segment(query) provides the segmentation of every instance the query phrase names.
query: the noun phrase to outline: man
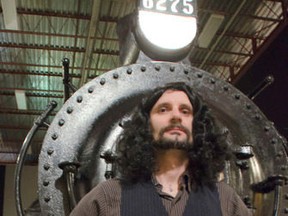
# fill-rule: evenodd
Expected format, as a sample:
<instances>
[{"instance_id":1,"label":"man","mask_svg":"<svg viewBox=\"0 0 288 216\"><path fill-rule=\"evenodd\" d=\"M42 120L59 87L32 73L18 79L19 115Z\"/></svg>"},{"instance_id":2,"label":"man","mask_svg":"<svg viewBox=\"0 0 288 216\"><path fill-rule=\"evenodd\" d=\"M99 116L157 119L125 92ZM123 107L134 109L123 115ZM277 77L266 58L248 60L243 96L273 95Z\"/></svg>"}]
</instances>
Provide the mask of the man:
<instances>
[{"instance_id":1,"label":"man","mask_svg":"<svg viewBox=\"0 0 288 216\"><path fill-rule=\"evenodd\" d=\"M158 89L140 104L129 121L124 124L123 131L118 140L117 147L118 160L117 161L118 169L121 175L118 179L112 179L99 184L85 196L71 213L73 215L128 216L149 216L153 215L158 216L166 215L173 216L187 215L198 216L247 216L252 215L241 200L234 190L223 182L217 182L218 175L224 168L224 164L229 155L229 151L224 137L216 126L215 122L208 109L189 87L183 83L172 83Z\"/></svg>"}]
</instances>

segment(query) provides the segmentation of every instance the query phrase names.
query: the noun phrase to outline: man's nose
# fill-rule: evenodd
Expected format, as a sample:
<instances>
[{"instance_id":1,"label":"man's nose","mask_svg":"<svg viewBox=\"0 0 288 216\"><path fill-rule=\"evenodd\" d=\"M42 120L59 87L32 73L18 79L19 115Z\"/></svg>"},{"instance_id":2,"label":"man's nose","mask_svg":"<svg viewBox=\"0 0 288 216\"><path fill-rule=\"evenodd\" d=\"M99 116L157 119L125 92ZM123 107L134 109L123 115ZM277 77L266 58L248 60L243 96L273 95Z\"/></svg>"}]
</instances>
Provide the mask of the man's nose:
<instances>
[{"instance_id":1,"label":"man's nose","mask_svg":"<svg viewBox=\"0 0 288 216\"><path fill-rule=\"evenodd\" d=\"M181 122L182 120L181 114L179 110L177 109L178 110L174 109L176 110L172 110L171 117L171 122Z\"/></svg>"}]
</instances>

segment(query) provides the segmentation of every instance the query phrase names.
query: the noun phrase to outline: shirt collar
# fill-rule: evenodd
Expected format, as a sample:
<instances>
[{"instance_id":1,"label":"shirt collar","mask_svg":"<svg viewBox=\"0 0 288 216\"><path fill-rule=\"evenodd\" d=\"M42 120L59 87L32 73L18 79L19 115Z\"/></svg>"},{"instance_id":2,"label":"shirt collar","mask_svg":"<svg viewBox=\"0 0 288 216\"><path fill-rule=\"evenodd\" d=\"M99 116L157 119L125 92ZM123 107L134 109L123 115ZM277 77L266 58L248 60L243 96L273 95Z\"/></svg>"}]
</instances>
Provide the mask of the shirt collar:
<instances>
[{"instance_id":1,"label":"shirt collar","mask_svg":"<svg viewBox=\"0 0 288 216\"><path fill-rule=\"evenodd\" d=\"M192 188L192 179L188 172L189 171L185 171L181 177L180 181L180 185L185 188L188 192L190 192ZM153 174L151 179L152 183L155 187L161 187L162 189L162 186L157 180L155 175Z\"/></svg>"}]
</instances>

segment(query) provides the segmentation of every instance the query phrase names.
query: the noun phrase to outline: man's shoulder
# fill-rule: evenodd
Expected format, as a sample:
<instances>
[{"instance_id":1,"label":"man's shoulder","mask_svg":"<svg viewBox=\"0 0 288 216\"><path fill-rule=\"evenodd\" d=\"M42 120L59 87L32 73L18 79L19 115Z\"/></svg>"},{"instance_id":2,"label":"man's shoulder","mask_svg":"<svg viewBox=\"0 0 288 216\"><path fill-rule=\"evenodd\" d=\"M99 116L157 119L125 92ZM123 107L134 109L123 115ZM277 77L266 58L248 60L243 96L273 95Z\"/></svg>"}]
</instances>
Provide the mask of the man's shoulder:
<instances>
[{"instance_id":1,"label":"man's shoulder","mask_svg":"<svg viewBox=\"0 0 288 216\"><path fill-rule=\"evenodd\" d=\"M106 180L99 183L93 188L90 191L87 195L88 199L93 199L91 200L97 199L97 200L102 202L104 199L106 203L112 200L119 200L121 196L121 190L120 181L117 179L108 179L110 180Z\"/></svg>"},{"instance_id":2,"label":"man's shoulder","mask_svg":"<svg viewBox=\"0 0 288 216\"><path fill-rule=\"evenodd\" d=\"M221 201L222 200L235 200L235 198L238 199L238 195L234 188L233 189L230 185L223 181L219 181L221 182L217 182L216 184Z\"/></svg>"},{"instance_id":3,"label":"man's shoulder","mask_svg":"<svg viewBox=\"0 0 288 216\"><path fill-rule=\"evenodd\" d=\"M96 191L97 190L106 190L104 191L110 190L114 190L119 189L120 191L121 187L120 180L116 178L112 178L114 179L109 179L99 183L95 186Z\"/></svg>"},{"instance_id":4,"label":"man's shoulder","mask_svg":"<svg viewBox=\"0 0 288 216\"><path fill-rule=\"evenodd\" d=\"M218 189L219 192L231 193L235 193L235 191L230 185L223 181L219 181L221 182L217 182L216 185Z\"/></svg>"}]
</instances>

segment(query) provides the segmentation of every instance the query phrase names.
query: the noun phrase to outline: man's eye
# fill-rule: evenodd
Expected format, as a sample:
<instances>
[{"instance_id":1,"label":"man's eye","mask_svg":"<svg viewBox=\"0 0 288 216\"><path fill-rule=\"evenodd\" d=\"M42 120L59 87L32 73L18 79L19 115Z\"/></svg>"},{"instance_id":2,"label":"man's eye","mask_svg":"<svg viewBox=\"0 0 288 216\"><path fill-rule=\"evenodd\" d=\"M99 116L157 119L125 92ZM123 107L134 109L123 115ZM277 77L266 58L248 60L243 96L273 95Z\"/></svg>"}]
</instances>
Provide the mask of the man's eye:
<instances>
[{"instance_id":1,"label":"man's eye","mask_svg":"<svg viewBox=\"0 0 288 216\"><path fill-rule=\"evenodd\" d=\"M165 107L160 107L159 112L166 112L167 110L167 108Z\"/></svg>"},{"instance_id":2,"label":"man's eye","mask_svg":"<svg viewBox=\"0 0 288 216\"><path fill-rule=\"evenodd\" d=\"M182 109L182 113L185 114L190 114L191 113L189 109Z\"/></svg>"}]
</instances>

